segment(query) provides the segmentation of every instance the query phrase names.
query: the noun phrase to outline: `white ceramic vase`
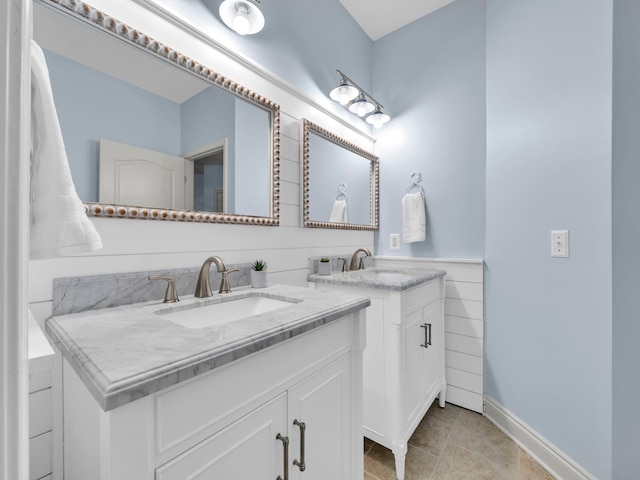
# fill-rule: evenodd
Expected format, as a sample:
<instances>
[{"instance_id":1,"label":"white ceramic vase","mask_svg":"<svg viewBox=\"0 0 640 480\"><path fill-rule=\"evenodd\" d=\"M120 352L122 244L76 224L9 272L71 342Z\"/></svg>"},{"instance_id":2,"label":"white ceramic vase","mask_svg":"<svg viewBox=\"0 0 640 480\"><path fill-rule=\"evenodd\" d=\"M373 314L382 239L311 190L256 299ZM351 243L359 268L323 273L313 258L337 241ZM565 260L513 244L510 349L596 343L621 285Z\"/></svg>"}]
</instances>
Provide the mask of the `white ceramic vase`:
<instances>
[{"instance_id":1,"label":"white ceramic vase","mask_svg":"<svg viewBox=\"0 0 640 480\"><path fill-rule=\"evenodd\" d=\"M318 274L323 275L330 275L331 273L331 266L330 262L319 262L318 265Z\"/></svg>"},{"instance_id":2,"label":"white ceramic vase","mask_svg":"<svg viewBox=\"0 0 640 480\"><path fill-rule=\"evenodd\" d=\"M250 272L250 280L252 288L263 288L267 286L267 270L258 271L252 270Z\"/></svg>"}]
</instances>

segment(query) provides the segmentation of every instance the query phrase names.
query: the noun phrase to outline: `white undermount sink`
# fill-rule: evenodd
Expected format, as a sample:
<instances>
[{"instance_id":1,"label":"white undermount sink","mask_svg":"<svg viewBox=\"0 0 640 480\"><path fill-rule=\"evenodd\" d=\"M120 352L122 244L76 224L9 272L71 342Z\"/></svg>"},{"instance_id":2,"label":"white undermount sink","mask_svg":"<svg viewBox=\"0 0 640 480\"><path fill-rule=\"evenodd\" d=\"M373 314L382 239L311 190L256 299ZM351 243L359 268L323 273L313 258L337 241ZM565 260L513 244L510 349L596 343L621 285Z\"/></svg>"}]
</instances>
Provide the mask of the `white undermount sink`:
<instances>
[{"instance_id":1,"label":"white undermount sink","mask_svg":"<svg viewBox=\"0 0 640 480\"><path fill-rule=\"evenodd\" d=\"M248 318L252 316L287 307L299 302L297 299L284 299L272 298L260 295L251 295L235 298L225 298L214 302L206 301L192 305L181 305L156 311L155 314L178 325L188 328L204 328Z\"/></svg>"}]
</instances>

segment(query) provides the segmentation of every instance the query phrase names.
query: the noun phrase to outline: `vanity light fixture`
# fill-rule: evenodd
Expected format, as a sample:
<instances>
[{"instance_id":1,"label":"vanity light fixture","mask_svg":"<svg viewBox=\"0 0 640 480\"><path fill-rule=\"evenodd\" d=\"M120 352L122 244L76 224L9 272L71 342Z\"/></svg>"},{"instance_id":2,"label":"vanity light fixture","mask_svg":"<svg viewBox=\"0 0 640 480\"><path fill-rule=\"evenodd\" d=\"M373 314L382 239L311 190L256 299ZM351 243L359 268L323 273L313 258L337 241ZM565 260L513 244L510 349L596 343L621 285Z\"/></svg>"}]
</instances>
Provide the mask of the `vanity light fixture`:
<instances>
[{"instance_id":1,"label":"vanity light fixture","mask_svg":"<svg viewBox=\"0 0 640 480\"><path fill-rule=\"evenodd\" d=\"M226 25L240 35L248 35L258 33L263 29L265 22L264 16L258 6L261 0L225 0L220 4L219 13L221 18Z\"/></svg>"},{"instance_id":2,"label":"vanity light fixture","mask_svg":"<svg viewBox=\"0 0 640 480\"><path fill-rule=\"evenodd\" d=\"M366 122L372 125L376 128L379 128L390 120L390 116L384 113L382 105L371 96L342 72L339 70L336 71L340 79L340 85L330 92L330 98L344 106L351 112L366 120Z\"/></svg>"},{"instance_id":3,"label":"vanity light fixture","mask_svg":"<svg viewBox=\"0 0 640 480\"><path fill-rule=\"evenodd\" d=\"M365 96L361 93L356 100L352 102L349 106L349 111L356 114L360 117L363 117L368 114L375 110L376 106L374 104L367 100Z\"/></svg>"}]
</instances>

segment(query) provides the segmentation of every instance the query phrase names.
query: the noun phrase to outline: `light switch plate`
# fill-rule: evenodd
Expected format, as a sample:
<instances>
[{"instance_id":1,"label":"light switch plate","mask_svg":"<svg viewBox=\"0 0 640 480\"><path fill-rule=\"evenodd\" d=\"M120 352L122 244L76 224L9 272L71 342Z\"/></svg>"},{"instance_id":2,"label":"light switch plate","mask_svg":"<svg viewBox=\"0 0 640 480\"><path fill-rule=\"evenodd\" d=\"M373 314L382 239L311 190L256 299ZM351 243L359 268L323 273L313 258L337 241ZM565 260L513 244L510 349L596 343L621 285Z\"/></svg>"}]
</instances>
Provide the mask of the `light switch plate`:
<instances>
[{"instance_id":1,"label":"light switch plate","mask_svg":"<svg viewBox=\"0 0 640 480\"><path fill-rule=\"evenodd\" d=\"M390 250L400 250L400 235L398 234L390 234L389 236L389 240Z\"/></svg>"},{"instance_id":2,"label":"light switch plate","mask_svg":"<svg viewBox=\"0 0 640 480\"><path fill-rule=\"evenodd\" d=\"M560 257L565 258L569 257L569 230L557 230L555 231L551 231L551 257Z\"/></svg>"}]
</instances>

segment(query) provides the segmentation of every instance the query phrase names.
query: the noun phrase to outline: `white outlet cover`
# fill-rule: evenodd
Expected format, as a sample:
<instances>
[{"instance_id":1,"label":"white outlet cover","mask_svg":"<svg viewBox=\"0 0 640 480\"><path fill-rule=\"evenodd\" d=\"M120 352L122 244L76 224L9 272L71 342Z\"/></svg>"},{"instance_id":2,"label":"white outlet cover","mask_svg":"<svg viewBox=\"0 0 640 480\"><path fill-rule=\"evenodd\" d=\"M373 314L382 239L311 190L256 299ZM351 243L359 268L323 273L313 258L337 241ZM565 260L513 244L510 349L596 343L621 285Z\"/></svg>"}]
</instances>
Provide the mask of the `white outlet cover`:
<instances>
[{"instance_id":1,"label":"white outlet cover","mask_svg":"<svg viewBox=\"0 0 640 480\"><path fill-rule=\"evenodd\" d=\"M390 250L400 250L400 235L398 234L390 234L389 237L389 245Z\"/></svg>"}]
</instances>

